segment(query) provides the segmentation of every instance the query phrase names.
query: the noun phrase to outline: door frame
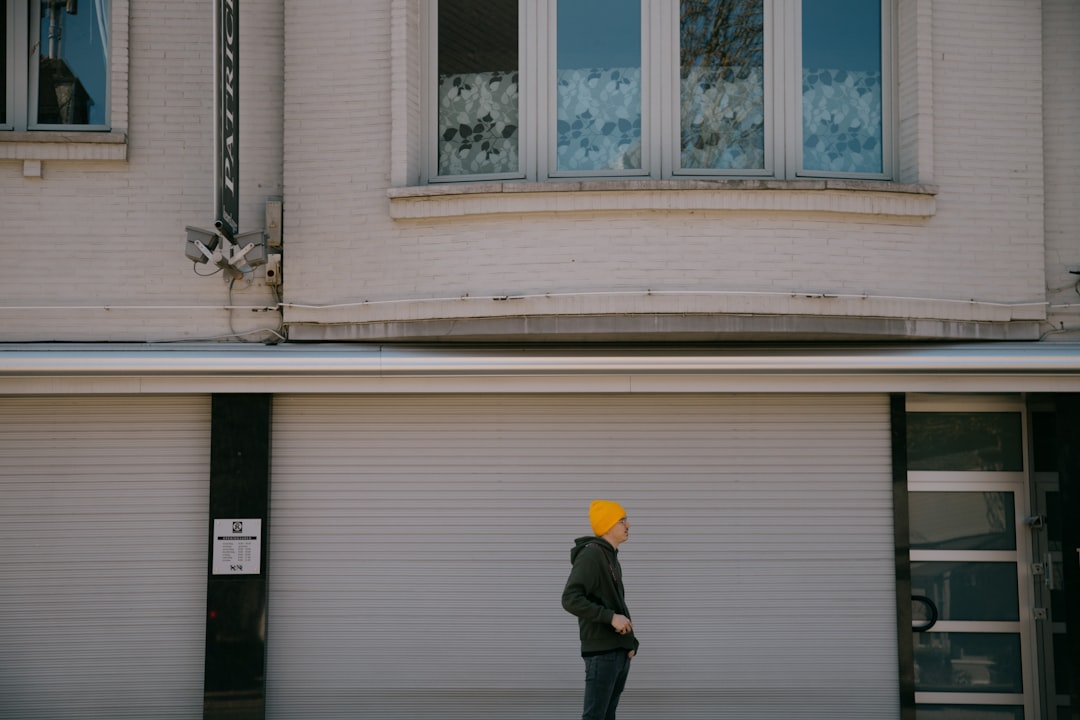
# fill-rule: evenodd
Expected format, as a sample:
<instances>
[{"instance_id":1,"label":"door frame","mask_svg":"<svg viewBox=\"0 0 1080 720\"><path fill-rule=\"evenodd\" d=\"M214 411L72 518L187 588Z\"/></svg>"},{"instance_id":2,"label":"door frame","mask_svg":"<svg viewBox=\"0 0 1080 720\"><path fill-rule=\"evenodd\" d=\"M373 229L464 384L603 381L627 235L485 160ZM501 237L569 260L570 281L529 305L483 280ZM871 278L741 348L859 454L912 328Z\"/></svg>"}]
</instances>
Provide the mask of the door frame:
<instances>
[{"instance_id":1,"label":"door frame","mask_svg":"<svg viewBox=\"0 0 1080 720\"><path fill-rule=\"evenodd\" d=\"M911 550L909 540L905 549L907 557L906 589L898 581L898 591L918 594L911 584L911 563L934 560L1015 562L1017 572L1018 620L1001 622L939 621L929 632L1005 632L1019 634L1021 671L1023 690L1021 694L941 692L916 691L912 667L909 694L915 706L929 704L998 705L1022 705L1026 720L1038 720L1043 717L1041 691L1039 626L1035 616L1035 577L1032 566L1033 540L1028 524L1032 503L1031 462L1028 409L1023 395L980 395L908 394L904 403L904 432L906 440L908 414L920 412L1016 412L1021 420L1022 468L1016 471L908 471L907 449L897 461L902 462L906 482L904 508L896 507L904 512L903 525L908 525L907 495L914 492L980 491L1013 493L1016 550L998 551ZM901 662L908 661L914 663L914 654L902 653ZM905 668L901 668L901 680L905 678Z\"/></svg>"}]
</instances>

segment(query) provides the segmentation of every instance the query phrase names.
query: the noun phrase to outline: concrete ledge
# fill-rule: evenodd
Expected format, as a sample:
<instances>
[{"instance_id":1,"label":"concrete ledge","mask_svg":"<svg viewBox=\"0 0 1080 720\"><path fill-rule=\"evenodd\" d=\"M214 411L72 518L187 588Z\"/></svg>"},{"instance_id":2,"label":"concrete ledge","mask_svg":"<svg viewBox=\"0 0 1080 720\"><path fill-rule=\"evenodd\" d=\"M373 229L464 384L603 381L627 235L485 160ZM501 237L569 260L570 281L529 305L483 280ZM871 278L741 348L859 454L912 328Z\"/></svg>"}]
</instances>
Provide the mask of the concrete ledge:
<instances>
[{"instance_id":1,"label":"concrete ledge","mask_svg":"<svg viewBox=\"0 0 1080 720\"><path fill-rule=\"evenodd\" d=\"M445 184L392 188L387 191L392 219L403 220L480 215L585 212L677 211L733 211L848 214L916 218L931 217L936 211L937 186L864 180L818 179L796 180L742 179L642 180L524 182L515 181Z\"/></svg>"},{"instance_id":2,"label":"concrete ledge","mask_svg":"<svg viewBox=\"0 0 1080 720\"><path fill-rule=\"evenodd\" d=\"M1045 303L1008 304L941 299L812 294L652 291L648 292L575 293L528 296L407 299L320 306L285 303L282 307L289 338L298 341L602 342L676 341L681 342L795 340L1037 340L1045 317Z\"/></svg>"},{"instance_id":3,"label":"concrete ledge","mask_svg":"<svg viewBox=\"0 0 1080 720\"><path fill-rule=\"evenodd\" d=\"M127 161L127 134L122 132L31 131L27 132L0 132L0 160L61 160L84 161Z\"/></svg>"},{"instance_id":4,"label":"concrete ledge","mask_svg":"<svg viewBox=\"0 0 1080 720\"><path fill-rule=\"evenodd\" d=\"M787 342L942 341L1031 341L1039 339L1039 324L1035 322L983 322L888 318L850 318L810 316L669 315L621 316L560 316L440 319L404 322L375 322L327 325L289 324L289 338L294 341L345 342L568 342L572 343L613 342Z\"/></svg>"}]
</instances>

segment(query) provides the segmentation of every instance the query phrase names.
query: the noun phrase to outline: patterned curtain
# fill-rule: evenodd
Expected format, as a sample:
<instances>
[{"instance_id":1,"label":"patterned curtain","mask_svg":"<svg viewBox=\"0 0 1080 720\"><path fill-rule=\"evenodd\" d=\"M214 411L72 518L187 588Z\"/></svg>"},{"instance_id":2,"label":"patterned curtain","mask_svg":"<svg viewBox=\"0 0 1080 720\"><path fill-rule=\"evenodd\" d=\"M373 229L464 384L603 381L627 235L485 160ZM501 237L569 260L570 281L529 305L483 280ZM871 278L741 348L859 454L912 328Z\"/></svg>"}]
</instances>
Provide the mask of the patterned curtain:
<instances>
[{"instance_id":1,"label":"patterned curtain","mask_svg":"<svg viewBox=\"0 0 1080 720\"><path fill-rule=\"evenodd\" d=\"M557 151L560 170L640 169L642 161L641 72L638 68L594 68L559 71L558 82ZM681 164L686 169L764 169L764 96L761 70L698 69L682 81ZM808 68L803 74L803 165L805 169L852 173L879 173L882 169L882 126L881 73ZM439 175L510 173L519 171L518 73L487 72L440 77Z\"/></svg>"}]
</instances>

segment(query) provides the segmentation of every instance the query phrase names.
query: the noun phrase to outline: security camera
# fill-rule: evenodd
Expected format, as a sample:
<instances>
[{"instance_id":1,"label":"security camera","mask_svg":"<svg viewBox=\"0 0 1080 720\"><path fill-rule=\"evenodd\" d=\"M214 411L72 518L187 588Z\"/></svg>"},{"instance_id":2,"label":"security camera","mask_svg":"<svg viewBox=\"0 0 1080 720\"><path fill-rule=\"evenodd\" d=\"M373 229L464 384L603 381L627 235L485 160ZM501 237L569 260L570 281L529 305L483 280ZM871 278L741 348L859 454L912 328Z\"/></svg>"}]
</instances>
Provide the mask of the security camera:
<instances>
[{"instance_id":1,"label":"security camera","mask_svg":"<svg viewBox=\"0 0 1080 720\"><path fill-rule=\"evenodd\" d=\"M197 263L204 263L214 259L213 254L220 241L219 233L192 226L186 226L186 233L185 254L187 258Z\"/></svg>"},{"instance_id":2,"label":"security camera","mask_svg":"<svg viewBox=\"0 0 1080 720\"><path fill-rule=\"evenodd\" d=\"M264 230L257 230L239 234L233 240L221 231L225 224L218 219L215 223L215 230L208 230L192 226L186 226L185 256L191 261L202 264L211 262L234 277L242 277L243 272L248 272L253 268L267 263L267 251Z\"/></svg>"},{"instance_id":3,"label":"security camera","mask_svg":"<svg viewBox=\"0 0 1080 720\"><path fill-rule=\"evenodd\" d=\"M217 232L193 226L188 226L185 228L188 242L200 241L212 251L218 246L221 236Z\"/></svg>"},{"instance_id":4,"label":"security camera","mask_svg":"<svg viewBox=\"0 0 1080 720\"><path fill-rule=\"evenodd\" d=\"M250 266L254 267L266 264L267 260L267 251L264 242L265 236L263 230L256 230L237 235L235 239L236 246L230 262L235 266L245 262Z\"/></svg>"}]
</instances>

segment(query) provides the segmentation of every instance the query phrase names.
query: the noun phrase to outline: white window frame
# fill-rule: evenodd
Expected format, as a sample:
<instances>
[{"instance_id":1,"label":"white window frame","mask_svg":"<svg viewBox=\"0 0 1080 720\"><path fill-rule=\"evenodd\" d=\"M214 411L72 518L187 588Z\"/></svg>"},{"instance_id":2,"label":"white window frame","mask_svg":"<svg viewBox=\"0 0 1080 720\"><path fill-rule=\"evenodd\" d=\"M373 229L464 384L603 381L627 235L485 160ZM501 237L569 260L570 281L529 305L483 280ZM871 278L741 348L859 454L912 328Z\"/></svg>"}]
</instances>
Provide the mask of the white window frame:
<instances>
[{"instance_id":1,"label":"white window frame","mask_svg":"<svg viewBox=\"0 0 1080 720\"><path fill-rule=\"evenodd\" d=\"M679 3L675 0L642 0L642 169L618 171L557 171L554 109L556 97L554 78L556 58L556 0L519 0L519 172L491 174L442 176L438 175L438 65L438 2L424 3L421 21L422 98L421 181L425 183L452 183L507 180L544 181L596 179L753 178L782 180L836 178L863 180L894 180L897 163L894 36L896 31L896 0L880 0L882 23L882 173L845 173L804 169L802 162L801 0L764 0L765 167L757 170L685 169L678 167L680 153L679 80Z\"/></svg>"},{"instance_id":2,"label":"white window frame","mask_svg":"<svg viewBox=\"0 0 1080 720\"><path fill-rule=\"evenodd\" d=\"M783 37L784 14L776 12L774 0L763 0L764 26L763 33L764 117L765 153L764 167L759 169L708 169L679 167L681 152L680 82L679 49L680 6L678 0L664 3L664 52L668 59L668 66L664 86L669 90L661 111L665 114L667 131L663 139L664 177L695 178L775 178L782 179L786 177L782 154L776 150L784 147L783 123L776 122L778 108L786 106L780 91L786 83L777 83L777 74L783 72L781 64L777 62L777 49L790 48L790 41ZM778 0L788 6L790 2Z\"/></svg>"},{"instance_id":3,"label":"white window frame","mask_svg":"<svg viewBox=\"0 0 1080 720\"><path fill-rule=\"evenodd\" d=\"M802 1L794 2L790 21L793 27L783 46L792 48L793 60L786 64L786 72L795 74L786 79L787 101L794 114L789 124L786 143L788 167L794 168L790 175L794 177L890 180L894 178L894 170L897 160L897 146L895 130L898 124L894 116L896 104L896 63L894 46L897 21L895 3L891 0L880 0L880 12L882 20L881 49L882 155L882 173L845 173L804 169L802 161L803 142L801 62L802 52Z\"/></svg>"},{"instance_id":4,"label":"white window frame","mask_svg":"<svg viewBox=\"0 0 1080 720\"><path fill-rule=\"evenodd\" d=\"M439 176L438 171L438 111L438 0L433 2L422 3L423 13L421 20L421 64L424 80L420 106L422 121L421 145L423 176L427 182L451 182L521 180L528 178L524 168L535 167L534 153L531 148L534 143L526 144L525 137L535 137L536 103L527 100L532 94L533 81L527 79L524 72L526 66L536 67L536 47L529 48L533 43L530 38L529 19L536 15L532 11L547 0L539 0L535 4L524 0L519 0L518 23L519 107L519 167L517 172Z\"/></svg>"},{"instance_id":5,"label":"white window frame","mask_svg":"<svg viewBox=\"0 0 1080 720\"><path fill-rule=\"evenodd\" d=\"M0 124L0 130L12 130L16 128L14 119L17 115L14 100L16 96L26 97L26 73L15 73L16 59L27 57L27 33L16 32L16 6L25 11L27 5L16 0L6 0L4 6L6 25L6 37L3 38L6 70L5 83L6 93L3 99L6 116Z\"/></svg>"},{"instance_id":6,"label":"white window frame","mask_svg":"<svg viewBox=\"0 0 1080 720\"><path fill-rule=\"evenodd\" d=\"M103 112L107 122L96 124L52 124L38 123L35 116L38 99L40 56L40 43L36 42L40 28L37 22L41 9L41 0L6 0L7 36L5 40L7 68L7 91L5 101L7 116L5 122L0 124L0 131L39 131L96 132L109 131L112 108L112 47L106 47L107 57L104 86L106 90ZM112 3L106 0L104 7L109 16L105 19L111 29Z\"/></svg>"},{"instance_id":7,"label":"white window frame","mask_svg":"<svg viewBox=\"0 0 1080 720\"><path fill-rule=\"evenodd\" d=\"M651 131L654 119L660 120L655 111L660 106L651 100L658 94L653 90L658 84L654 73L659 63L649 63L650 56L656 49L651 39L660 34L650 29L657 13L651 11L657 4L649 0L642 0L641 35L642 82L641 93L642 119L642 169L590 171L558 170L557 123L555 112L558 103L557 82L557 34L553 31L557 26L557 0L545 0L526 4L537 9L540 16L532 27L547 30L538 34L538 44L545 47L538 60L539 71L536 75L541 103L535 118L538 130L536 137L543 138L536 151L539 162L535 176L542 180L613 178L625 179L659 177L655 171L650 171L652 158L652 141L657 135Z\"/></svg>"}]
</instances>

